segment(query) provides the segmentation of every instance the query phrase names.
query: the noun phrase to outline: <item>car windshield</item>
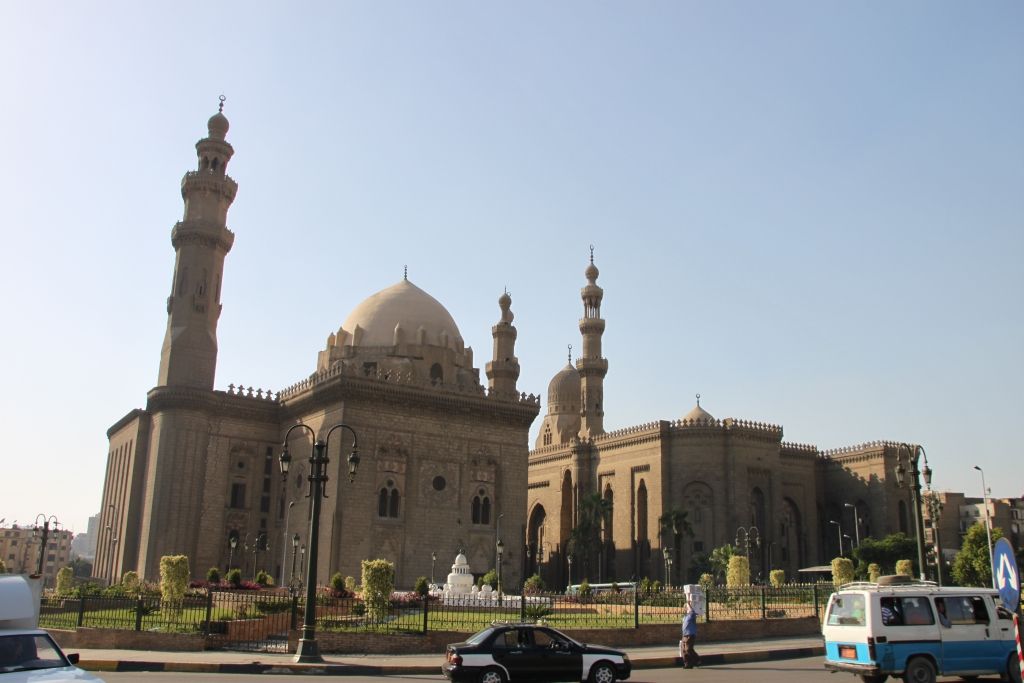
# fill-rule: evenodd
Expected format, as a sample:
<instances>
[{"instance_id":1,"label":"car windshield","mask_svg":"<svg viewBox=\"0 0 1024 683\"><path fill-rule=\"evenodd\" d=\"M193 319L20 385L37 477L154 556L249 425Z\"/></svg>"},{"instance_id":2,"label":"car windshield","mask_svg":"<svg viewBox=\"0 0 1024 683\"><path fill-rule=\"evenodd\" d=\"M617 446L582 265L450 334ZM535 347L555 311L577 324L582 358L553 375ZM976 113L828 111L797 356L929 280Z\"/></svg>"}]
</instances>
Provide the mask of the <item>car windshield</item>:
<instances>
[{"instance_id":1,"label":"car windshield","mask_svg":"<svg viewBox=\"0 0 1024 683\"><path fill-rule=\"evenodd\" d=\"M69 663L50 638L42 634L17 634L13 635L0 635L0 674L20 671L66 667Z\"/></svg>"}]
</instances>

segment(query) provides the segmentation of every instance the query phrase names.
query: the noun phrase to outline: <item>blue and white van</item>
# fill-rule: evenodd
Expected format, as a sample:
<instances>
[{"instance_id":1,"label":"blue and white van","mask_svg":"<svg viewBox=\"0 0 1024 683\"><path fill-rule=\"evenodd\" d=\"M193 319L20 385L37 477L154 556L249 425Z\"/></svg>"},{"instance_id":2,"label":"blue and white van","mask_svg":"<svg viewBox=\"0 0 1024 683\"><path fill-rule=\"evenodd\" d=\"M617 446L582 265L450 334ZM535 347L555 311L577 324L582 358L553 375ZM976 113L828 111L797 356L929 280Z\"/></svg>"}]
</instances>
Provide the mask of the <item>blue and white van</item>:
<instances>
[{"instance_id":1,"label":"blue and white van","mask_svg":"<svg viewBox=\"0 0 1024 683\"><path fill-rule=\"evenodd\" d=\"M825 668L856 674L866 683L882 683L891 675L915 683L934 683L938 675L970 677L995 674L1016 683L1021 683L1012 614L998 604L998 593L992 589L938 587L932 582L918 582L906 577L881 577L877 583L859 582L845 585L831 595L822 629L825 642Z\"/></svg>"}]
</instances>

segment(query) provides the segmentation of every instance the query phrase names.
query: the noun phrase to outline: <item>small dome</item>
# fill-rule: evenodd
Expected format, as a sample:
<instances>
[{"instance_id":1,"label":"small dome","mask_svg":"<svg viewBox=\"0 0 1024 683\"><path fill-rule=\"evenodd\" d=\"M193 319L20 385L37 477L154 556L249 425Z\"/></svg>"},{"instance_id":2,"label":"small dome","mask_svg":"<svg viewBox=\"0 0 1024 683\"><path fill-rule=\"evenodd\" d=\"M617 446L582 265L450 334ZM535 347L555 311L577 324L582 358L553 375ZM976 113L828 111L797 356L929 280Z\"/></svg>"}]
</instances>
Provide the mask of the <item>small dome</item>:
<instances>
[{"instance_id":1,"label":"small dome","mask_svg":"<svg viewBox=\"0 0 1024 683\"><path fill-rule=\"evenodd\" d=\"M208 134L210 138L218 140L224 140L229 129L229 124L228 120L221 111L211 116L208 122Z\"/></svg>"},{"instance_id":2,"label":"small dome","mask_svg":"<svg viewBox=\"0 0 1024 683\"><path fill-rule=\"evenodd\" d=\"M699 423L709 422L713 423L716 421L713 416L702 408L698 403L693 409L683 416L682 420L690 422Z\"/></svg>"},{"instance_id":3,"label":"small dome","mask_svg":"<svg viewBox=\"0 0 1024 683\"><path fill-rule=\"evenodd\" d=\"M569 362L565 367L556 374L549 383L548 392L548 404L550 410L558 407L578 410L581 394L581 380L578 370Z\"/></svg>"},{"instance_id":4,"label":"small dome","mask_svg":"<svg viewBox=\"0 0 1024 683\"><path fill-rule=\"evenodd\" d=\"M400 327L406 343L419 344L421 329L427 346L449 346L451 342L461 343L462 338L454 319L441 303L405 278L396 284L372 295L359 304L344 321L342 328L351 334L356 334L357 327L361 332L355 341L355 346L370 347L393 346L395 341L396 325Z\"/></svg>"},{"instance_id":5,"label":"small dome","mask_svg":"<svg viewBox=\"0 0 1024 683\"><path fill-rule=\"evenodd\" d=\"M591 261L585 271L585 276L589 282L594 283L597 279L599 275L599 271L595 264Z\"/></svg>"},{"instance_id":6,"label":"small dome","mask_svg":"<svg viewBox=\"0 0 1024 683\"><path fill-rule=\"evenodd\" d=\"M457 555L453 564L453 567L461 567L468 566L468 560L464 554L461 552L457 554Z\"/></svg>"}]
</instances>

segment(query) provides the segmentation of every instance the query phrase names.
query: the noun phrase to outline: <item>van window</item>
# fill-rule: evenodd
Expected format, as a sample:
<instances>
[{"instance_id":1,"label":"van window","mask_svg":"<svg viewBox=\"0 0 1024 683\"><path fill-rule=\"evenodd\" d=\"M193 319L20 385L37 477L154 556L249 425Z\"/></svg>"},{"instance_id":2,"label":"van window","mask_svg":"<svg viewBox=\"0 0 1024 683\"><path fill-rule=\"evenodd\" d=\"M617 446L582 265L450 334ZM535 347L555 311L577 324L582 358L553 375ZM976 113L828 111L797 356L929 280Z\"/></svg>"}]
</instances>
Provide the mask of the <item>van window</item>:
<instances>
[{"instance_id":1,"label":"van window","mask_svg":"<svg viewBox=\"0 0 1024 683\"><path fill-rule=\"evenodd\" d=\"M831 626L865 626L865 597L861 594L836 594L833 599L829 612L827 623Z\"/></svg>"},{"instance_id":2,"label":"van window","mask_svg":"<svg viewBox=\"0 0 1024 683\"><path fill-rule=\"evenodd\" d=\"M956 625L989 623L989 616L983 600L980 596L957 596L945 598L947 614L951 624Z\"/></svg>"},{"instance_id":3,"label":"van window","mask_svg":"<svg viewBox=\"0 0 1024 683\"><path fill-rule=\"evenodd\" d=\"M935 623L934 613L927 598L923 597L916 597L907 596L903 597L884 597L880 599L883 624L891 626L916 625L930 625Z\"/></svg>"}]
</instances>

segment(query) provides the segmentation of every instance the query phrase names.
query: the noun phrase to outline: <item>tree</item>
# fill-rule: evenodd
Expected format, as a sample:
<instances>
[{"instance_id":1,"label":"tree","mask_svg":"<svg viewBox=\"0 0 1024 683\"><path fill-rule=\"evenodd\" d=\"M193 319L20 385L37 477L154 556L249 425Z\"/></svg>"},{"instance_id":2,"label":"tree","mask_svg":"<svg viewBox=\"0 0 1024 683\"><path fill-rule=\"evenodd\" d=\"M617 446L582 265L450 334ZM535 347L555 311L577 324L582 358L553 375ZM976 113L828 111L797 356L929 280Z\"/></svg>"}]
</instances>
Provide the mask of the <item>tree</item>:
<instances>
[{"instance_id":1,"label":"tree","mask_svg":"<svg viewBox=\"0 0 1024 683\"><path fill-rule=\"evenodd\" d=\"M954 559L951 572L953 580L960 586L969 586L988 587L992 585L992 578L987 534L984 523L976 523L968 529L962 542L960 550ZM991 537L993 543L1004 535L1002 529L994 526L991 530Z\"/></svg>"},{"instance_id":2,"label":"tree","mask_svg":"<svg viewBox=\"0 0 1024 683\"><path fill-rule=\"evenodd\" d=\"M598 493L593 493L582 498L579 507L579 513L576 526L570 533L568 544L569 553L582 561L582 578L589 578L590 562L594 554L600 550L602 541L601 536L602 530L611 513L611 503Z\"/></svg>"},{"instance_id":3,"label":"tree","mask_svg":"<svg viewBox=\"0 0 1024 683\"><path fill-rule=\"evenodd\" d=\"M860 546L853 551L853 555L858 565L858 570L861 576L867 576L868 568L872 563L879 565L881 573L886 574L895 573L897 561L904 558L911 558L916 557L917 548L915 540L901 532L891 534L881 539L865 538L861 540Z\"/></svg>"},{"instance_id":4,"label":"tree","mask_svg":"<svg viewBox=\"0 0 1024 683\"><path fill-rule=\"evenodd\" d=\"M367 615L370 620L376 622L382 622L388 617L391 595L394 589L395 567L390 561L383 559L375 560L363 560L361 564L362 572L363 599L366 605Z\"/></svg>"},{"instance_id":5,"label":"tree","mask_svg":"<svg viewBox=\"0 0 1024 683\"><path fill-rule=\"evenodd\" d=\"M713 573L717 581L724 581L729 567L731 557L736 554L736 549L729 544L713 549L709 558L709 562Z\"/></svg>"},{"instance_id":6,"label":"tree","mask_svg":"<svg viewBox=\"0 0 1024 683\"><path fill-rule=\"evenodd\" d=\"M675 508L659 517L659 524L661 532L670 534L673 541L672 552L673 566L680 567L680 562L682 540L684 536L693 536L693 530L687 518L688 512ZM674 583L673 577L668 577L669 583Z\"/></svg>"},{"instance_id":7,"label":"tree","mask_svg":"<svg viewBox=\"0 0 1024 683\"><path fill-rule=\"evenodd\" d=\"M189 558L183 554L175 556L163 556L160 560L160 587L163 605L167 606L176 614L180 611L183 599L187 588L190 575Z\"/></svg>"},{"instance_id":8,"label":"tree","mask_svg":"<svg viewBox=\"0 0 1024 683\"><path fill-rule=\"evenodd\" d=\"M732 588L750 585L750 571L749 558L739 554L730 556L727 573L726 582L728 587Z\"/></svg>"},{"instance_id":9,"label":"tree","mask_svg":"<svg viewBox=\"0 0 1024 683\"><path fill-rule=\"evenodd\" d=\"M73 571L74 576L79 577L89 577L92 573L92 563L78 556L76 556L71 559L70 565Z\"/></svg>"},{"instance_id":10,"label":"tree","mask_svg":"<svg viewBox=\"0 0 1024 683\"><path fill-rule=\"evenodd\" d=\"M69 566L65 566L58 571L56 577L56 585L55 589L58 595L67 595L72 591L74 582L74 576L73 569Z\"/></svg>"}]
</instances>

